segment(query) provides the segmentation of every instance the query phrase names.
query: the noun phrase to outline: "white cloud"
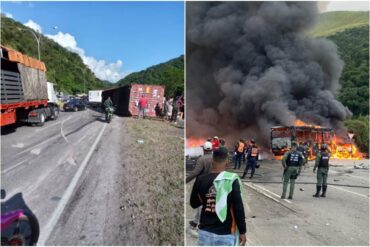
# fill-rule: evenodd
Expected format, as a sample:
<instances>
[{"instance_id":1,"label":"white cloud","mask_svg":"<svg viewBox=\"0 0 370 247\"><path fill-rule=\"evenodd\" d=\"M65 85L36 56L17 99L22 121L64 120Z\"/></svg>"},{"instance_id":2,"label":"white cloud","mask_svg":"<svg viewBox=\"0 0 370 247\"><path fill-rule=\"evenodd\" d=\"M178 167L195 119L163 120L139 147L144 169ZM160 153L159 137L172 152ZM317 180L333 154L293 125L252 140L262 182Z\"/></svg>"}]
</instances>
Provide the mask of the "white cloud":
<instances>
[{"instance_id":1,"label":"white cloud","mask_svg":"<svg viewBox=\"0 0 370 247\"><path fill-rule=\"evenodd\" d=\"M5 12L4 11L5 16L9 18L13 18L13 15L11 13Z\"/></svg>"},{"instance_id":2,"label":"white cloud","mask_svg":"<svg viewBox=\"0 0 370 247\"><path fill-rule=\"evenodd\" d=\"M42 33L42 29L40 25L39 25L33 21L32 20L28 20L28 22L24 23L24 25L36 31L37 32Z\"/></svg>"},{"instance_id":3,"label":"white cloud","mask_svg":"<svg viewBox=\"0 0 370 247\"><path fill-rule=\"evenodd\" d=\"M120 72L123 64L121 60L117 60L117 61L113 63L109 63L104 60L98 60L91 56L87 56L82 48L78 47L77 42L74 36L68 33L59 32L54 35L45 35L70 51L77 53L81 57L83 61L94 73L98 78L102 80L106 80L111 82L115 82L127 75L127 73Z\"/></svg>"},{"instance_id":4,"label":"white cloud","mask_svg":"<svg viewBox=\"0 0 370 247\"><path fill-rule=\"evenodd\" d=\"M104 60L98 60L91 56L87 56L82 48L78 47L77 41L74 36L68 33L64 33L59 31L58 33L54 35L46 34L45 36L53 40L68 50L78 54L82 59L85 65L87 65L94 73L98 78L102 80L106 80L111 82L115 82L124 77L128 74L121 71L123 64L121 60L117 60L116 62L110 63ZM38 32L42 32L41 26L30 19L25 25L29 27Z\"/></svg>"}]
</instances>

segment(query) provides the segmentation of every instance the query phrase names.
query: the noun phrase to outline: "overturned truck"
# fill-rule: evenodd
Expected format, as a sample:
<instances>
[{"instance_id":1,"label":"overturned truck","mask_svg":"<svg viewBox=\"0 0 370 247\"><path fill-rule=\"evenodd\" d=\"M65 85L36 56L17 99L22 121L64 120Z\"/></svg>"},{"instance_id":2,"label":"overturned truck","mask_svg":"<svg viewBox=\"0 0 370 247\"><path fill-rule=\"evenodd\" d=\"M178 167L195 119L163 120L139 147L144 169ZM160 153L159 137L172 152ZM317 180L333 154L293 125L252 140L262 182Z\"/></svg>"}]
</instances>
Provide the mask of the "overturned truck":
<instances>
[{"instance_id":1,"label":"overturned truck","mask_svg":"<svg viewBox=\"0 0 370 247\"><path fill-rule=\"evenodd\" d=\"M116 88L109 89L102 92L102 103L109 97L110 97L116 109L115 114L122 116L137 116L139 112L138 103L140 98L143 94L147 98L148 104L146 112L146 116L155 117L155 111L154 109L157 103L163 110L164 96L165 87L158 85L136 84L132 84Z\"/></svg>"},{"instance_id":2,"label":"overturned truck","mask_svg":"<svg viewBox=\"0 0 370 247\"><path fill-rule=\"evenodd\" d=\"M276 156L282 156L291 148L291 144L294 140L298 144L306 144L308 148L308 155L309 159L313 159L316 153L324 143L330 147L335 137L334 131L330 128L323 127L317 126L277 126L271 128L271 149L272 153Z\"/></svg>"}]
</instances>

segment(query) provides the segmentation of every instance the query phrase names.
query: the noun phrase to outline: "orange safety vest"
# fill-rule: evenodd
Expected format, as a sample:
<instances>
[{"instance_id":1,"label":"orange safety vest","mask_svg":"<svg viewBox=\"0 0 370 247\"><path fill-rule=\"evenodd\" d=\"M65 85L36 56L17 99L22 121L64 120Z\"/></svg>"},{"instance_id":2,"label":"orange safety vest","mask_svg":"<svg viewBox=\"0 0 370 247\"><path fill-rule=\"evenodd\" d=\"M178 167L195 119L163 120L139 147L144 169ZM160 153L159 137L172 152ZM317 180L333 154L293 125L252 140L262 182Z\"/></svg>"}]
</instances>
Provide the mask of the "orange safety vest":
<instances>
[{"instance_id":1,"label":"orange safety vest","mask_svg":"<svg viewBox=\"0 0 370 247\"><path fill-rule=\"evenodd\" d=\"M237 149L239 153L243 153L244 149L244 143L240 142L239 143L238 149Z\"/></svg>"}]
</instances>

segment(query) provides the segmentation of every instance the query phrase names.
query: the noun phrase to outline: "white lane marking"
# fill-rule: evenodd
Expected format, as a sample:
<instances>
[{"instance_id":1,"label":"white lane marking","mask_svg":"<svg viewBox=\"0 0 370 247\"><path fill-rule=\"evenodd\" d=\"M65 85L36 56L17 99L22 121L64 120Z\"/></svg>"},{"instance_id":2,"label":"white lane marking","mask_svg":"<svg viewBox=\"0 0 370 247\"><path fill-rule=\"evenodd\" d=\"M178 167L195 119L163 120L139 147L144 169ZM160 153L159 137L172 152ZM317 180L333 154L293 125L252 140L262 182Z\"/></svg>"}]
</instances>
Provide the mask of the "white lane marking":
<instances>
[{"instance_id":1,"label":"white lane marking","mask_svg":"<svg viewBox=\"0 0 370 247\"><path fill-rule=\"evenodd\" d=\"M289 203L293 203L287 199L282 199L285 201Z\"/></svg>"},{"instance_id":2,"label":"white lane marking","mask_svg":"<svg viewBox=\"0 0 370 247\"><path fill-rule=\"evenodd\" d=\"M269 193L270 193L278 198L280 198L280 196L273 192L261 186L254 184L252 185L255 186Z\"/></svg>"},{"instance_id":3,"label":"white lane marking","mask_svg":"<svg viewBox=\"0 0 370 247\"><path fill-rule=\"evenodd\" d=\"M67 119L65 120L61 123L61 126L60 131L62 136L67 143L69 142L65 135L64 134L63 129L63 125L66 120L69 120Z\"/></svg>"},{"instance_id":4,"label":"white lane marking","mask_svg":"<svg viewBox=\"0 0 370 247\"><path fill-rule=\"evenodd\" d=\"M256 187L251 183L252 184L247 184L245 181L244 184L252 189L253 189L264 195L269 198L278 203L280 203L279 201L270 195L266 193L260 189Z\"/></svg>"},{"instance_id":5,"label":"white lane marking","mask_svg":"<svg viewBox=\"0 0 370 247\"><path fill-rule=\"evenodd\" d=\"M37 155L39 155L41 151L41 149L39 148L38 148L31 150L30 153Z\"/></svg>"},{"instance_id":6,"label":"white lane marking","mask_svg":"<svg viewBox=\"0 0 370 247\"><path fill-rule=\"evenodd\" d=\"M23 143L19 143L11 145L12 147L17 148L23 148L25 144Z\"/></svg>"},{"instance_id":7,"label":"white lane marking","mask_svg":"<svg viewBox=\"0 0 370 247\"><path fill-rule=\"evenodd\" d=\"M8 168L1 172L1 174L5 174L21 165L25 162L29 160L27 159L24 160L14 165L13 166Z\"/></svg>"},{"instance_id":8,"label":"white lane marking","mask_svg":"<svg viewBox=\"0 0 370 247\"><path fill-rule=\"evenodd\" d=\"M44 246L54 228L68 203L79 180L95 149L102 136L107 124L105 124L102 128L95 141L91 147L88 153L82 162L80 166L68 187L64 193L57 207L52 214L50 219L43 229L42 229L38 244L39 246Z\"/></svg>"},{"instance_id":9,"label":"white lane marking","mask_svg":"<svg viewBox=\"0 0 370 247\"><path fill-rule=\"evenodd\" d=\"M55 139L57 139L61 137L58 135L53 137L52 137L43 141L36 145L28 148L16 154L17 157L19 155L25 153L35 148L36 147L40 146Z\"/></svg>"},{"instance_id":10,"label":"white lane marking","mask_svg":"<svg viewBox=\"0 0 370 247\"><path fill-rule=\"evenodd\" d=\"M363 197L368 199L370 197L359 193L348 190L338 187L330 185L328 185L329 187L344 191L350 193L351 193L358 196Z\"/></svg>"}]
</instances>

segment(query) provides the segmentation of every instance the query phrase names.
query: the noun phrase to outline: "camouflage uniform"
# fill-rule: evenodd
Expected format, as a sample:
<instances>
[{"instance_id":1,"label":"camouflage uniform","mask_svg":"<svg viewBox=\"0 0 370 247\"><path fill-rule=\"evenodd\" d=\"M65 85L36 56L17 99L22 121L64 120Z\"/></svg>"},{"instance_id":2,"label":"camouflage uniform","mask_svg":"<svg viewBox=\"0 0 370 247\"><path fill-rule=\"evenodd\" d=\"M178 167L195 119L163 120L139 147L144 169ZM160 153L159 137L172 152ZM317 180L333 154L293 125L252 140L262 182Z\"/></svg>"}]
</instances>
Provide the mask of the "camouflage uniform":
<instances>
[{"instance_id":1,"label":"camouflage uniform","mask_svg":"<svg viewBox=\"0 0 370 247\"><path fill-rule=\"evenodd\" d=\"M330 155L326 150L318 153L317 152L315 163L315 167L314 165L313 172L315 172L317 168L317 177L316 194L312 195L315 197L319 197L320 192L322 187L322 192L321 197L325 197L326 196L327 184L327 180L329 168L329 163Z\"/></svg>"},{"instance_id":2,"label":"camouflage uniform","mask_svg":"<svg viewBox=\"0 0 370 247\"><path fill-rule=\"evenodd\" d=\"M296 150L291 150L286 153L285 154L282 160L282 164L284 168L283 183L283 192L281 198L283 199L285 198L288 185L288 184L290 180L290 184L289 199L293 199L294 188L295 186L295 181L298 176L300 173L303 165L305 161L304 157L302 153Z\"/></svg>"}]
</instances>

